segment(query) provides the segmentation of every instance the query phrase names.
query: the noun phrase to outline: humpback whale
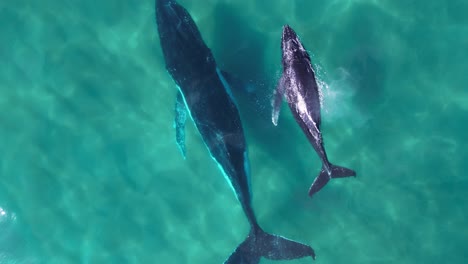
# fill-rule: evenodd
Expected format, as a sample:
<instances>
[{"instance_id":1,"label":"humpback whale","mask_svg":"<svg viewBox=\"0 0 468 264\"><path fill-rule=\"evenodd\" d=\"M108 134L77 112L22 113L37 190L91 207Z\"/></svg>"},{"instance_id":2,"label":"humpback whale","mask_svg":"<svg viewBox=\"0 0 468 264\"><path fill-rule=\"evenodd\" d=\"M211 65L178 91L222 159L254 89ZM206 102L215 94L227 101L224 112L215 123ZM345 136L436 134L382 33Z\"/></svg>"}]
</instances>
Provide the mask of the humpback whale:
<instances>
[{"instance_id":1,"label":"humpback whale","mask_svg":"<svg viewBox=\"0 0 468 264\"><path fill-rule=\"evenodd\" d=\"M326 185L331 178L339 178L343 177L356 176L356 172L350 169L334 165L329 162L324 146L320 126L321 122L319 89L316 80L310 57L294 30L287 24L283 28L281 44L282 56L283 73L278 83L273 96L272 123L277 126L282 101L284 96L296 121L303 131L320 158L322 163L322 168L318 176L316 177L309 190L309 196L312 196Z\"/></svg>"},{"instance_id":2,"label":"humpback whale","mask_svg":"<svg viewBox=\"0 0 468 264\"><path fill-rule=\"evenodd\" d=\"M181 151L185 155L184 123L187 115L192 119L209 152L230 185L242 207L250 226L250 231L246 239L241 243L224 263L229 264L257 264L262 257L274 260L288 260L306 257L316 258L314 251L310 246L278 236L267 233L258 225L251 203L252 198L248 149L238 108L232 93L228 79L218 67L210 49L206 46L198 29L192 18L185 8L173 0L156 0L156 21L166 68L178 88L176 103L176 115L175 122L177 143Z\"/></svg>"}]
</instances>

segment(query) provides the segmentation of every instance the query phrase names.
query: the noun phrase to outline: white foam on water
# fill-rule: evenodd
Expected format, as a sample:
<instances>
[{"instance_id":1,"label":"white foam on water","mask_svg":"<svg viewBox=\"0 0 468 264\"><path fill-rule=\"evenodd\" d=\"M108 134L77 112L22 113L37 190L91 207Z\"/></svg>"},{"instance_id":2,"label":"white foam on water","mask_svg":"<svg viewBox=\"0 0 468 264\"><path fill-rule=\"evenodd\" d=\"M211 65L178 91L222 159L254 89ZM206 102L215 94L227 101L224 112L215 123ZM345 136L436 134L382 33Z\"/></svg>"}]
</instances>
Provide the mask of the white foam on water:
<instances>
[{"instance_id":1,"label":"white foam on water","mask_svg":"<svg viewBox=\"0 0 468 264\"><path fill-rule=\"evenodd\" d=\"M319 88L320 100L322 111L323 120L327 120L327 122L339 119L350 119L353 121L349 125L360 126L370 118L364 114L364 113L353 104L352 100L355 95L356 91L355 87L352 84L352 75L344 68L337 68L336 79L327 80L328 78L328 74L319 67L318 65L316 77Z\"/></svg>"},{"instance_id":2,"label":"white foam on water","mask_svg":"<svg viewBox=\"0 0 468 264\"><path fill-rule=\"evenodd\" d=\"M16 220L16 215L13 213L8 212L4 209L1 206L0 209L0 222L5 221L11 220L12 221Z\"/></svg>"}]
</instances>

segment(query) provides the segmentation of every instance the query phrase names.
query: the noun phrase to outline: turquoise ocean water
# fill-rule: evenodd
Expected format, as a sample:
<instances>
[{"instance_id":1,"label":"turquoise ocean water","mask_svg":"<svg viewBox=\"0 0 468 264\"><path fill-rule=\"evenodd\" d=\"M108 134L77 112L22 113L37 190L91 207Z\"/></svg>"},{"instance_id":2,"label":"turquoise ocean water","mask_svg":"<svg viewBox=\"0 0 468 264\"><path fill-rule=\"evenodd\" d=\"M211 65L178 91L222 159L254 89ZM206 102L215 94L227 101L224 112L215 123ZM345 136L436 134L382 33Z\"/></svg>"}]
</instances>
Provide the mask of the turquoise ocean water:
<instances>
[{"instance_id":1,"label":"turquoise ocean water","mask_svg":"<svg viewBox=\"0 0 468 264\"><path fill-rule=\"evenodd\" d=\"M316 263L376 264L405 263L468 263L468 177L468 5L466 1L277 0L271 1L253 0L179 0L193 16L208 46L212 49L220 67L249 82L254 89L254 95L236 91L250 152L255 210L263 229L312 245L317 253ZM0 264L140 263L222 263L248 233L248 224L235 197L208 153L192 122L187 125L187 160L183 159L175 144L173 127L175 90L173 82L165 71L155 23L153 1L61 1L55 0L33 1L0 1ZM284 104L278 127L271 125L269 98L281 71L280 56L281 27L287 22L295 29L310 52L322 83L324 140L331 162L357 170L358 178L334 180L311 200L306 191L320 169L320 161ZM261 263L311 263L310 258L286 262L261 261Z\"/></svg>"}]
</instances>

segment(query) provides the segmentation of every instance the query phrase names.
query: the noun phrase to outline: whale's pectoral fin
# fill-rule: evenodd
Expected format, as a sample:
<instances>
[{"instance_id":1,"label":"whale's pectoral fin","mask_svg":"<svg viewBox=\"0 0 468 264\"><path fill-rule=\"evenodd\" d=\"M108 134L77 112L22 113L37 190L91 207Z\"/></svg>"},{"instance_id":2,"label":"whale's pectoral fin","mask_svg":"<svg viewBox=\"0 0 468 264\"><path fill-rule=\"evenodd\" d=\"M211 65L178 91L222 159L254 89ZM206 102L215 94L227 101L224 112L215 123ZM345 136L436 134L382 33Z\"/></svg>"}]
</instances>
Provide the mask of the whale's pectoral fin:
<instances>
[{"instance_id":1,"label":"whale's pectoral fin","mask_svg":"<svg viewBox=\"0 0 468 264\"><path fill-rule=\"evenodd\" d=\"M253 85L252 84L241 79L223 70L221 70L221 73L224 78L226 81L232 88L233 89L237 91L243 91L249 93L255 92L254 91L255 89Z\"/></svg>"},{"instance_id":2,"label":"whale's pectoral fin","mask_svg":"<svg viewBox=\"0 0 468 264\"><path fill-rule=\"evenodd\" d=\"M185 160L186 155L185 136L185 124L187 117L187 112L182 93L178 90L175 106L175 114L174 127L176 131L176 142Z\"/></svg>"},{"instance_id":3,"label":"whale's pectoral fin","mask_svg":"<svg viewBox=\"0 0 468 264\"><path fill-rule=\"evenodd\" d=\"M285 80L284 76L282 76L279 81L273 95L272 106L272 121L275 126L277 126L283 98L286 88Z\"/></svg>"}]
</instances>

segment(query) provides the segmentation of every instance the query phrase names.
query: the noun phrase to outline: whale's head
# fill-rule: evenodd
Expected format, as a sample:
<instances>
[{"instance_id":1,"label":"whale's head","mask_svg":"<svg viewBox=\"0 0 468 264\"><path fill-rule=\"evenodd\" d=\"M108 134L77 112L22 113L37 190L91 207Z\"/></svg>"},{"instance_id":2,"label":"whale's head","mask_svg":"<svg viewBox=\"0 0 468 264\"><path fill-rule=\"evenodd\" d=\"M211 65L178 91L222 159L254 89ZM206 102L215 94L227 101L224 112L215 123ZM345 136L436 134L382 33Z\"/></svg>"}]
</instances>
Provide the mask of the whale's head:
<instances>
[{"instance_id":1,"label":"whale's head","mask_svg":"<svg viewBox=\"0 0 468 264\"><path fill-rule=\"evenodd\" d=\"M156 20L161 41L163 41L168 44L172 49L176 48L185 48L189 50L205 47L202 37L195 22L189 12L175 0L156 0ZM176 46L181 43L185 45L182 47L178 47Z\"/></svg>"},{"instance_id":2,"label":"whale's head","mask_svg":"<svg viewBox=\"0 0 468 264\"><path fill-rule=\"evenodd\" d=\"M289 25L285 25L283 26L282 39L282 44L287 44L291 41L293 41L298 38L296 33Z\"/></svg>"},{"instance_id":3,"label":"whale's head","mask_svg":"<svg viewBox=\"0 0 468 264\"><path fill-rule=\"evenodd\" d=\"M155 10L157 26L162 50L166 63L166 67L171 73L177 69L182 70L184 74L193 66L186 63L191 62L197 63L207 61L211 58L211 53L209 49L205 44L194 20L186 9L174 0L156 0ZM183 71L184 66L187 68ZM208 61L213 64L214 62Z\"/></svg>"},{"instance_id":4,"label":"whale's head","mask_svg":"<svg viewBox=\"0 0 468 264\"><path fill-rule=\"evenodd\" d=\"M161 38L168 39L173 39L172 42L177 41L190 41L201 38L197 28L192 18L186 9L174 0L156 0L156 21L158 26L158 30Z\"/></svg>"},{"instance_id":5,"label":"whale's head","mask_svg":"<svg viewBox=\"0 0 468 264\"><path fill-rule=\"evenodd\" d=\"M285 67L290 66L294 62L300 61L305 59L310 62L310 58L307 52L296 33L289 25L285 25L283 28L281 45L283 66Z\"/></svg>"}]
</instances>

